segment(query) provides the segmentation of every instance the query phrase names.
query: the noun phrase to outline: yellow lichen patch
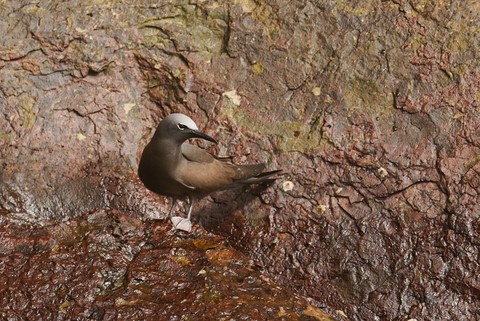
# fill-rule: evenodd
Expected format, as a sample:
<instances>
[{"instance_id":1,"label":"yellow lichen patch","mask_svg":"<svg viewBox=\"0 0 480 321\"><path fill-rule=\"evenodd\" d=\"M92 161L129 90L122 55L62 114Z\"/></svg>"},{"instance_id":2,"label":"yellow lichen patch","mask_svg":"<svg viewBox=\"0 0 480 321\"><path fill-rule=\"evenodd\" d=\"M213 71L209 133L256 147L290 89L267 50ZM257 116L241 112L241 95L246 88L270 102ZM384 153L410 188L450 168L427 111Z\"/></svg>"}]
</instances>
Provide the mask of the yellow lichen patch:
<instances>
[{"instance_id":1,"label":"yellow lichen patch","mask_svg":"<svg viewBox=\"0 0 480 321\"><path fill-rule=\"evenodd\" d=\"M188 257L184 255L171 255L170 258L171 260L175 261L181 265L181 266L185 266L190 265L191 262L190 261Z\"/></svg>"},{"instance_id":2,"label":"yellow lichen patch","mask_svg":"<svg viewBox=\"0 0 480 321\"><path fill-rule=\"evenodd\" d=\"M224 97L228 98L233 105L238 106L241 104L241 97L237 92L236 90L232 90L232 91L225 92L221 95Z\"/></svg>"},{"instance_id":3,"label":"yellow lichen patch","mask_svg":"<svg viewBox=\"0 0 480 321\"><path fill-rule=\"evenodd\" d=\"M383 114L393 110L394 100L393 95L387 95L379 89L376 82L372 80L356 78L349 81L349 85L344 97L346 108L350 111L357 110L361 110L370 114Z\"/></svg>"},{"instance_id":4,"label":"yellow lichen patch","mask_svg":"<svg viewBox=\"0 0 480 321\"><path fill-rule=\"evenodd\" d=\"M330 104L335 102L336 100L332 97L330 95L326 95L325 100L324 98L324 102Z\"/></svg>"},{"instance_id":5,"label":"yellow lichen patch","mask_svg":"<svg viewBox=\"0 0 480 321\"><path fill-rule=\"evenodd\" d=\"M336 312L340 315L345 318L349 318L348 317L344 311L342 310L336 310Z\"/></svg>"},{"instance_id":6,"label":"yellow lichen patch","mask_svg":"<svg viewBox=\"0 0 480 321\"><path fill-rule=\"evenodd\" d=\"M451 117L455 120L462 118L463 118L464 114L465 113L463 113L459 111L457 112Z\"/></svg>"},{"instance_id":7,"label":"yellow lichen patch","mask_svg":"<svg viewBox=\"0 0 480 321\"><path fill-rule=\"evenodd\" d=\"M425 36L417 34L413 35L415 36L409 38L407 46L410 50L415 51L422 45L426 43L427 42L427 38Z\"/></svg>"},{"instance_id":8,"label":"yellow lichen patch","mask_svg":"<svg viewBox=\"0 0 480 321\"><path fill-rule=\"evenodd\" d=\"M136 106L136 103L132 103L134 102L131 103L127 103L123 105L123 110L124 108L125 114L127 114L128 115L131 110Z\"/></svg>"},{"instance_id":9,"label":"yellow lichen patch","mask_svg":"<svg viewBox=\"0 0 480 321\"><path fill-rule=\"evenodd\" d=\"M225 101L221 112L221 117L232 117L238 126L249 129L261 134L276 136L280 138L278 148L282 151L290 152L295 151L302 152L311 151L321 147L326 141L322 139L322 132L318 125L313 125L300 121L282 121L268 122L246 114L243 109L238 108L230 102Z\"/></svg>"},{"instance_id":10,"label":"yellow lichen patch","mask_svg":"<svg viewBox=\"0 0 480 321\"><path fill-rule=\"evenodd\" d=\"M252 12L253 17L262 23L264 27L263 30L263 34L269 39L273 42L276 37L279 33L280 28L279 25L278 20L275 19L276 15L272 13L271 7L263 4L259 2L260 4L256 6Z\"/></svg>"},{"instance_id":11,"label":"yellow lichen patch","mask_svg":"<svg viewBox=\"0 0 480 321\"><path fill-rule=\"evenodd\" d=\"M24 95L20 98L19 103L21 110L21 124L24 128L28 129L32 129L36 121L36 113L34 109L34 105L36 101L30 96Z\"/></svg>"},{"instance_id":12,"label":"yellow lichen patch","mask_svg":"<svg viewBox=\"0 0 480 321\"><path fill-rule=\"evenodd\" d=\"M316 96L320 96L322 91L321 92L321 88L319 87L314 87L313 89L312 87L312 91L311 89L313 95Z\"/></svg>"},{"instance_id":13,"label":"yellow lichen patch","mask_svg":"<svg viewBox=\"0 0 480 321\"><path fill-rule=\"evenodd\" d=\"M25 12L33 15L42 16L46 15L48 12L48 10L39 6L26 6L21 9L26 11Z\"/></svg>"},{"instance_id":14,"label":"yellow lichen patch","mask_svg":"<svg viewBox=\"0 0 480 321\"><path fill-rule=\"evenodd\" d=\"M308 305L305 310L302 311L304 315L306 315L314 318L321 321L333 321L334 319L320 309L316 307L309 305Z\"/></svg>"},{"instance_id":15,"label":"yellow lichen patch","mask_svg":"<svg viewBox=\"0 0 480 321\"><path fill-rule=\"evenodd\" d=\"M150 20L139 27L141 28L139 29L143 36L143 41L146 46L151 47L156 47L163 48L167 47L170 42L170 40L165 37L159 30L155 28L155 25L150 24Z\"/></svg>"},{"instance_id":16,"label":"yellow lichen patch","mask_svg":"<svg viewBox=\"0 0 480 321\"><path fill-rule=\"evenodd\" d=\"M209 14L205 15L200 13L196 6L186 5L176 6L168 17L160 18L154 16L148 17L140 24L140 31L144 38L144 43L148 46L153 46L162 48L169 47L174 39L183 43L187 43L191 50L196 52L196 56L208 63L214 55L222 52L224 44L224 38L227 30L226 15L224 9L216 4L209 7Z\"/></svg>"},{"instance_id":17,"label":"yellow lichen patch","mask_svg":"<svg viewBox=\"0 0 480 321\"><path fill-rule=\"evenodd\" d=\"M78 139L76 140L83 141L87 138L83 133L78 133L76 138Z\"/></svg>"},{"instance_id":18,"label":"yellow lichen patch","mask_svg":"<svg viewBox=\"0 0 480 321\"><path fill-rule=\"evenodd\" d=\"M318 213L321 214L325 213L326 209L327 209L327 205L323 204L321 204L316 207Z\"/></svg>"},{"instance_id":19,"label":"yellow lichen patch","mask_svg":"<svg viewBox=\"0 0 480 321\"><path fill-rule=\"evenodd\" d=\"M252 0L235 0L235 3L241 6L243 12L246 13L250 13L254 11L257 6L257 4Z\"/></svg>"},{"instance_id":20,"label":"yellow lichen patch","mask_svg":"<svg viewBox=\"0 0 480 321\"><path fill-rule=\"evenodd\" d=\"M432 1L429 0L417 0L413 2L412 5L416 11L420 12L421 13L425 12L425 10L427 6L428 3Z\"/></svg>"},{"instance_id":21,"label":"yellow lichen patch","mask_svg":"<svg viewBox=\"0 0 480 321\"><path fill-rule=\"evenodd\" d=\"M71 302L68 300L64 301L61 305L60 303L59 309L62 313L66 313L66 309L71 305Z\"/></svg>"},{"instance_id":22,"label":"yellow lichen patch","mask_svg":"<svg viewBox=\"0 0 480 321\"><path fill-rule=\"evenodd\" d=\"M115 301L115 305L116 307L129 306L133 306L137 304L138 302L138 300L130 300L128 301L122 298L117 298Z\"/></svg>"},{"instance_id":23,"label":"yellow lichen patch","mask_svg":"<svg viewBox=\"0 0 480 321\"><path fill-rule=\"evenodd\" d=\"M465 172L469 170L475 166L480 162L480 155L477 155L467 161L464 166Z\"/></svg>"},{"instance_id":24,"label":"yellow lichen patch","mask_svg":"<svg viewBox=\"0 0 480 321\"><path fill-rule=\"evenodd\" d=\"M420 13L421 15L433 17L437 16L439 12L443 12L450 9L451 5L450 1L436 0L437 1L425 0L418 0L410 2L414 11ZM471 10L475 10L472 7Z\"/></svg>"},{"instance_id":25,"label":"yellow lichen patch","mask_svg":"<svg viewBox=\"0 0 480 321\"><path fill-rule=\"evenodd\" d=\"M0 140L2 140L6 142L8 141L12 138L11 134L8 133L1 130L0 131Z\"/></svg>"},{"instance_id":26,"label":"yellow lichen patch","mask_svg":"<svg viewBox=\"0 0 480 321\"><path fill-rule=\"evenodd\" d=\"M214 286L209 284L205 284L205 289L204 287L203 291L199 297L200 302L214 302L222 299L222 295L220 291Z\"/></svg>"},{"instance_id":27,"label":"yellow lichen patch","mask_svg":"<svg viewBox=\"0 0 480 321\"><path fill-rule=\"evenodd\" d=\"M219 246L219 244L217 241L213 241L202 239L195 239L192 241L195 247L202 250L206 250L213 249Z\"/></svg>"},{"instance_id":28,"label":"yellow lichen patch","mask_svg":"<svg viewBox=\"0 0 480 321\"><path fill-rule=\"evenodd\" d=\"M388 176L388 172L385 168L381 167L380 166L377 170L377 171L381 178L386 178L384 177Z\"/></svg>"},{"instance_id":29,"label":"yellow lichen patch","mask_svg":"<svg viewBox=\"0 0 480 321\"><path fill-rule=\"evenodd\" d=\"M340 11L356 16L365 16L370 13L374 11L374 8L370 5L373 4L369 2L365 2L359 1L354 3L357 5L352 6L351 4L343 2L337 2L336 6Z\"/></svg>"},{"instance_id":30,"label":"yellow lichen patch","mask_svg":"<svg viewBox=\"0 0 480 321\"><path fill-rule=\"evenodd\" d=\"M226 266L230 263L232 259L236 257L236 253L231 249L216 249L214 250L210 250L206 252L206 256L208 261L213 265L218 266Z\"/></svg>"},{"instance_id":31,"label":"yellow lichen patch","mask_svg":"<svg viewBox=\"0 0 480 321\"><path fill-rule=\"evenodd\" d=\"M264 69L262 65L260 63L256 62L252 64L252 70L253 74L257 75L261 75L263 73Z\"/></svg>"},{"instance_id":32,"label":"yellow lichen patch","mask_svg":"<svg viewBox=\"0 0 480 321\"><path fill-rule=\"evenodd\" d=\"M147 283L145 282L141 282L143 283L130 284L129 287L130 288L140 292L146 295L148 295L152 294L152 290L151 286Z\"/></svg>"}]
</instances>

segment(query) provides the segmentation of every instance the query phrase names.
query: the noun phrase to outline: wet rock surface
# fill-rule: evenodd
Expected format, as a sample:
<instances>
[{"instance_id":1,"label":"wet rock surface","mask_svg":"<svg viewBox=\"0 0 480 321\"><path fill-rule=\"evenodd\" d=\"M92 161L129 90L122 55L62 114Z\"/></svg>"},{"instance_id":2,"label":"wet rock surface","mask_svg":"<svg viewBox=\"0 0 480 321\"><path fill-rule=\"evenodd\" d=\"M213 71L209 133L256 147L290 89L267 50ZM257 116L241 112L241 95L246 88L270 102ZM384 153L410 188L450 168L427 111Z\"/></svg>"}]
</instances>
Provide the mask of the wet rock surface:
<instances>
[{"instance_id":1,"label":"wet rock surface","mask_svg":"<svg viewBox=\"0 0 480 321\"><path fill-rule=\"evenodd\" d=\"M171 225L166 222L145 223L115 211L98 211L60 224L35 228L23 225L2 222L0 252L2 256L0 271L2 278L0 289L2 293L0 314L4 320L120 320L217 320L245 319L254 320L334 320L304 299L278 286L269 278L261 273L252 261L236 250L226 245L223 239L199 229L188 235L171 231Z\"/></svg>"},{"instance_id":2,"label":"wet rock surface","mask_svg":"<svg viewBox=\"0 0 480 321\"><path fill-rule=\"evenodd\" d=\"M49 2L6 2L1 4L0 75L0 171L1 266L2 318L114 319L127 316L147 319L161 312L166 321L177 316L192 317L191 311L212 318L234 319L246 314L253 319L322 319L320 306L340 319L363 320L475 320L480 317L479 208L478 202L479 106L480 81L478 60L480 8L476 1L447 2L405 1L272 1L264 4L241 0L226 3L214 1L190 2L85 3L81 1ZM185 236L172 235L166 225L151 221L167 214L170 201L147 192L135 176L138 156L160 119L170 112L189 113L201 129L221 142L211 150L241 163L267 161L270 169L284 168L285 176L269 188L217 193L203 200L194 211L194 220L208 231ZM207 238L205 247L194 245ZM299 295L310 297L308 306Z\"/></svg>"}]
</instances>

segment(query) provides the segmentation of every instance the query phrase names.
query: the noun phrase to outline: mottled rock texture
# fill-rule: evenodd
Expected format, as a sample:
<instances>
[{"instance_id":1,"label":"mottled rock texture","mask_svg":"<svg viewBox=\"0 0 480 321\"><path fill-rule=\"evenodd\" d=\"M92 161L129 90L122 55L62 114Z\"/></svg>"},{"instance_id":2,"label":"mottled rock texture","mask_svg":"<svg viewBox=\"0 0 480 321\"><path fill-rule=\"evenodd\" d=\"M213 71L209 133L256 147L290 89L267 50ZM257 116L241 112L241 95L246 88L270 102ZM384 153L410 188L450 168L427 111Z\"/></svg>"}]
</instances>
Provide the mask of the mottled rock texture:
<instances>
[{"instance_id":1,"label":"mottled rock texture","mask_svg":"<svg viewBox=\"0 0 480 321\"><path fill-rule=\"evenodd\" d=\"M208 231L221 236L261 267L276 282L312 299L311 303L349 320L478 320L480 316L480 201L480 120L477 112L480 106L480 3L474 0L460 1L252 1L71 1L5 1L0 3L0 219L2 226L0 253L0 279L5 290L15 291L20 288L3 280L15 277L15 269L31 252L30 264L36 264L36 254L53 251L66 237L80 243L64 225L107 210L145 225L167 213L170 201L147 192L136 177L137 158L161 118L174 111L191 115L201 129L221 142L217 147L197 142L240 163L267 161L270 169L282 168L286 175L269 189L218 193L202 201L194 212L194 220ZM76 311L71 298L83 290L67 285L53 294L62 313ZM30 309L34 318L36 300L27 295L20 304L1 314ZM136 260L141 260L143 233L123 241L133 246ZM49 282L24 284L34 296L47 295ZM36 236L14 230L43 230L46 225L57 231ZM66 250L65 259L82 265L84 256ZM47 274L56 269L51 260L39 260ZM144 270L140 287L152 280L151 272ZM314 312L300 317L320 319ZM276 316L293 311L277 309ZM64 279L72 281L73 268ZM128 275L129 260L121 277ZM132 303L123 297L122 306ZM124 280L118 287L128 289Z\"/></svg>"}]
</instances>

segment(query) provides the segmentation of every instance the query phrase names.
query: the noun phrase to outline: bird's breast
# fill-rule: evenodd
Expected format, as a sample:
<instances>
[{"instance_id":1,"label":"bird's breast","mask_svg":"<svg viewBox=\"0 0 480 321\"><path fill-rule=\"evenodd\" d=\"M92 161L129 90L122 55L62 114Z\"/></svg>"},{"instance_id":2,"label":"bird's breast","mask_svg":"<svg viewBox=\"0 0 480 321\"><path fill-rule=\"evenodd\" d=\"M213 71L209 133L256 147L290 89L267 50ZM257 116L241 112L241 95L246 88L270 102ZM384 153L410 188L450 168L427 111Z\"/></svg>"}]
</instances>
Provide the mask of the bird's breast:
<instances>
[{"instance_id":1,"label":"bird's breast","mask_svg":"<svg viewBox=\"0 0 480 321\"><path fill-rule=\"evenodd\" d=\"M174 179L174 170L171 165L175 164L176 160L172 159L172 155L155 149L154 146L148 145L145 148L140 161L138 171L138 176L145 186L148 189L158 194L168 196L186 196L187 188Z\"/></svg>"}]
</instances>

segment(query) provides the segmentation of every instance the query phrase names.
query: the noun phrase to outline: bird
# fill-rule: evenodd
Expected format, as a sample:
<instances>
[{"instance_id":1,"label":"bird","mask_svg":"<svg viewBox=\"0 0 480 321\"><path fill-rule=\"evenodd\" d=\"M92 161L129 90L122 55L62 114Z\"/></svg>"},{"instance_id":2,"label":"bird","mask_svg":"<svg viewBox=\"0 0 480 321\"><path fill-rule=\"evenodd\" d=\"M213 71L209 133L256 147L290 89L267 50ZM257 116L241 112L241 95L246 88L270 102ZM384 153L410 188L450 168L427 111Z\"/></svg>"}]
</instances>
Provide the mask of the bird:
<instances>
[{"instance_id":1,"label":"bird","mask_svg":"<svg viewBox=\"0 0 480 321\"><path fill-rule=\"evenodd\" d=\"M275 175L282 170L264 171L266 163L238 165L231 162L229 158L214 156L206 150L186 142L188 139L199 138L217 144L218 142L212 137L200 131L194 121L189 117L180 113L172 113L167 116L159 123L153 136L142 152L138 168L138 176L147 189L157 194L173 198L172 206L168 214L175 230L191 231L192 227L191 219L192 209L195 202L213 192L244 185L271 183L276 179ZM172 216L178 199L185 199L189 200L189 205L186 219L179 216Z\"/></svg>"}]
</instances>

